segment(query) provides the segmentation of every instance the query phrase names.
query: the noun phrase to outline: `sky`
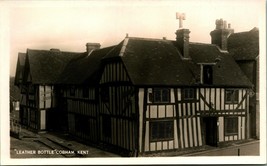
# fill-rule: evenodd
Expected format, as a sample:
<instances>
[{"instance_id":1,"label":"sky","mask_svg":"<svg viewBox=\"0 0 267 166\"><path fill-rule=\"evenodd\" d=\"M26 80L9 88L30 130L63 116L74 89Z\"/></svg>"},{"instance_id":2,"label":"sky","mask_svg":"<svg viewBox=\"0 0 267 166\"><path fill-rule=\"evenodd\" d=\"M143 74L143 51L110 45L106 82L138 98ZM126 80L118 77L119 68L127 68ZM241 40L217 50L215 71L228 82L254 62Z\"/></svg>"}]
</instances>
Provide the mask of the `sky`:
<instances>
[{"instance_id":1,"label":"sky","mask_svg":"<svg viewBox=\"0 0 267 166\"><path fill-rule=\"evenodd\" d=\"M264 9L262 6L264 1L256 0L185 0L169 0L165 1L157 0L152 1L144 0L135 1L125 0L117 0L113 1L59 1L55 2L49 1L45 1L41 2L37 1L2 1L3 17L4 25L8 25L6 29L6 47L9 60L9 75L14 76L17 60L18 52L26 52L27 48L48 50L51 48L57 48L63 51L84 52L86 42L100 43L102 48L117 44L124 39L127 33L131 37L154 38L160 38L165 37L171 40L175 40L175 32L179 27L179 22L176 18L176 12L185 13L187 18L183 22L184 28L190 29L190 42L210 43L210 32L215 29L215 20L222 18L227 21L236 32L248 31L255 27L259 27L259 22Z\"/></svg>"}]
</instances>

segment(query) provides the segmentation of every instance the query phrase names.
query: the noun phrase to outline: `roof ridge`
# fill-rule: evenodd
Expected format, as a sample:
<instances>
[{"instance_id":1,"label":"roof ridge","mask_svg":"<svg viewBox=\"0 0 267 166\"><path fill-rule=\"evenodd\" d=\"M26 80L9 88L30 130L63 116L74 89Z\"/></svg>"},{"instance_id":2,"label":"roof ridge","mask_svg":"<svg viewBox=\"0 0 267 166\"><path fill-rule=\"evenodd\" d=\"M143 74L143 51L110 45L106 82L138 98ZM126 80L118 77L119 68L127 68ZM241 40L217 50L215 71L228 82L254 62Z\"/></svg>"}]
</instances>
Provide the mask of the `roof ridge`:
<instances>
[{"instance_id":1,"label":"roof ridge","mask_svg":"<svg viewBox=\"0 0 267 166\"><path fill-rule=\"evenodd\" d=\"M251 30L239 32L237 32L230 35L236 35L248 33L255 32L259 31L259 28L257 27L252 28Z\"/></svg>"},{"instance_id":2,"label":"roof ridge","mask_svg":"<svg viewBox=\"0 0 267 166\"><path fill-rule=\"evenodd\" d=\"M193 42L189 42L189 44L203 45L206 45L217 46L216 44L207 43Z\"/></svg>"},{"instance_id":3,"label":"roof ridge","mask_svg":"<svg viewBox=\"0 0 267 166\"><path fill-rule=\"evenodd\" d=\"M134 39L144 40L153 41L172 41L174 40L162 39L156 38L152 38L138 37L127 37L125 38Z\"/></svg>"},{"instance_id":4,"label":"roof ridge","mask_svg":"<svg viewBox=\"0 0 267 166\"><path fill-rule=\"evenodd\" d=\"M33 49L27 48L27 51L25 52L32 51L41 51L52 52L54 51L42 49ZM79 54L84 53L86 52L81 52L67 51L60 51L62 50L58 51L58 52L65 53L76 53Z\"/></svg>"}]
</instances>

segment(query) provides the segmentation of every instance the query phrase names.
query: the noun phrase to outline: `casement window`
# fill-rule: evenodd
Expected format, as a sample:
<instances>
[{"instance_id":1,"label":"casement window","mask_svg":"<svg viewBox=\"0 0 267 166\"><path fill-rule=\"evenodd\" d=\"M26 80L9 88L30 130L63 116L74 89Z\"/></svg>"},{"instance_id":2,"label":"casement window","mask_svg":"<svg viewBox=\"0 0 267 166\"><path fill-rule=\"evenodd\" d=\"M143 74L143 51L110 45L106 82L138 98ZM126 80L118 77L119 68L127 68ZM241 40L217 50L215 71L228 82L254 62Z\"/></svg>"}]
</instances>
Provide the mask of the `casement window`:
<instances>
[{"instance_id":1,"label":"casement window","mask_svg":"<svg viewBox=\"0 0 267 166\"><path fill-rule=\"evenodd\" d=\"M102 87L100 92L101 96L101 98L102 102L109 102L109 87Z\"/></svg>"},{"instance_id":2,"label":"casement window","mask_svg":"<svg viewBox=\"0 0 267 166\"><path fill-rule=\"evenodd\" d=\"M150 141L156 141L169 140L173 140L174 138L174 124L173 120L169 120L165 121L154 121L150 122Z\"/></svg>"},{"instance_id":3,"label":"casement window","mask_svg":"<svg viewBox=\"0 0 267 166\"><path fill-rule=\"evenodd\" d=\"M228 104L237 104L239 99L239 90L237 89L225 89L225 103Z\"/></svg>"},{"instance_id":4,"label":"casement window","mask_svg":"<svg viewBox=\"0 0 267 166\"><path fill-rule=\"evenodd\" d=\"M157 103L166 103L170 102L170 90L166 88L156 88L152 90L154 91L153 92L149 94L149 98L150 102Z\"/></svg>"},{"instance_id":5,"label":"casement window","mask_svg":"<svg viewBox=\"0 0 267 166\"><path fill-rule=\"evenodd\" d=\"M193 88L186 88L182 89L182 100L196 100L196 90Z\"/></svg>"},{"instance_id":6,"label":"casement window","mask_svg":"<svg viewBox=\"0 0 267 166\"><path fill-rule=\"evenodd\" d=\"M237 135L238 133L238 117L225 117L224 120L224 132L226 136L231 135Z\"/></svg>"},{"instance_id":7,"label":"casement window","mask_svg":"<svg viewBox=\"0 0 267 166\"><path fill-rule=\"evenodd\" d=\"M213 74L212 65L203 65L203 84L212 84L213 82Z\"/></svg>"},{"instance_id":8,"label":"casement window","mask_svg":"<svg viewBox=\"0 0 267 166\"><path fill-rule=\"evenodd\" d=\"M111 135L111 128L112 130L111 125L111 117L108 115L103 115L102 118L102 132L104 137L109 137L110 139Z\"/></svg>"}]
</instances>

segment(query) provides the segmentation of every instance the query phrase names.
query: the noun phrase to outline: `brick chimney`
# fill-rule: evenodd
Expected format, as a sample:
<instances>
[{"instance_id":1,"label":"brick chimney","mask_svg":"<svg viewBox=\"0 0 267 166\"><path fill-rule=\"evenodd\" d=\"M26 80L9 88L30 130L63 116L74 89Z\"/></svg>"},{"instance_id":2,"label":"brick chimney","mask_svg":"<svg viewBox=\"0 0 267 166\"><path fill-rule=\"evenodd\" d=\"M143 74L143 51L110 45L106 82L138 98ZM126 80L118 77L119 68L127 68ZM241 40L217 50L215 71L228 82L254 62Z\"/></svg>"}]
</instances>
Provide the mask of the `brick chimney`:
<instances>
[{"instance_id":1,"label":"brick chimney","mask_svg":"<svg viewBox=\"0 0 267 166\"><path fill-rule=\"evenodd\" d=\"M92 52L91 51L98 49L100 49L101 45L98 43L86 43L86 50L88 54Z\"/></svg>"},{"instance_id":2,"label":"brick chimney","mask_svg":"<svg viewBox=\"0 0 267 166\"><path fill-rule=\"evenodd\" d=\"M189 33L190 33L189 29L178 29L175 34L176 34L176 43L179 50L182 54L183 58L188 59L190 59L189 52Z\"/></svg>"},{"instance_id":3,"label":"brick chimney","mask_svg":"<svg viewBox=\"0 0 267 166\"><path fill-rule=\"evenodd\" d=\"M217 19L215 23L216 25L216 29L210 32L211 38L211 43L214 44L215 44L220 47L221 50L226 51L227 51L227 39L233 32L234 34L234 29L231 29L231 24L228 24L228 26L227 26L227 22L222 19Z\"/></svg>"}]
</instances>

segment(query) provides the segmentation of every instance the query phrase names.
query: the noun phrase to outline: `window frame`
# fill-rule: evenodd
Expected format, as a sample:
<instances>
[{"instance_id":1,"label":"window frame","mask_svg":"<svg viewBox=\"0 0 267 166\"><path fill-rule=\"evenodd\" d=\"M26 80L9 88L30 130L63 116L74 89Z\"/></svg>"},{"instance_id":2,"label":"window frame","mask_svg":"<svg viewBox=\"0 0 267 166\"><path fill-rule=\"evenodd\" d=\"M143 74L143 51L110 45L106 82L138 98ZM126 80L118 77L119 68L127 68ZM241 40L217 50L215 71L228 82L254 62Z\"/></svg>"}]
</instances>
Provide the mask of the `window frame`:
<instances>
[{"instance_id":1,"label":"window frame","mask_svg":"<svg viewBox=\"0 0 267 166\"><path fill-rule=\"evenodd\" d=\"M168 88L153 88L152 93L152 97L150 92L149 96L150 94L149 99L152 103L169 103L171 102L171 98L170 89ZM167 95L162 94L164 93L164 91L166 92L167 90ZM159 95L160 100L159 98L158 100L156 95ZM165 100L164 97L167 97Z\"/></svg>"},{"instance_id":2,"label":"window frame","mask_svg":"<svg viewBox=\"0 0 267 166\"><path fill-rule=\"evenodd\" d=\"M167 141L175 140L174 139L174 120L172 119L170 120L154 120L149 123L149 130L150 128L149 136L150 142ZM157 132L156 135L156 137L153 136L155 136L153 128L155 128L156 126L156 131L160 131L157 129L159 129L163 130L163 136L160 136L161 133ZM168 125L172 127L168 130L167 127ZM164 127L162 129L162 123Z\"/></svg>"},{"instance_id":3,"label":"window frame","mask_svg":"<svg viewBox=\"0 0 267 166\"><path fill-rule=\"evenodd\" d=\"M238 104L239 100L239 89L225 89L225 94L224 92L225 97L224 101L225 99L225 104ZM231 93L232 93L230 97L231 99L232 100L228 100L229 96L228 98L229 93L227 92L232 91Z\"/></svg>"},{"instance_id":4,"label":"window frame","mask_svg":"<svg viewBox=\"0 0 267 166\"><path fill-rule=\"evenodd\" d=\"M187 101L196 101L197 100L196 95L196 89L194 88L182 88L182 93L181 97L182 95L182 100ZM186 97L186 94L189 94L193 96L194 97ZM189 93L193 92L192 93L192 94Z\"/></svg>"},{"instance_id":5,"label":"window frame","mask_svg":"<svg viewBox=\"0 0 267 166\"><path fill-rule=\"evenodd\" d=\"M238 118L237 116L234 116L230 117L224 117L224 134L225 136L229 136L238 135ZM232 120L236 121L234 123L234 124L229 125L230 121L228 120L231 120L233 124L233 121Z\"/></svg>"},{"instance_id":6,"label":"window frame","mask_svg":"<svg viewBox=\"0 0 267 166\"><path fill-rule=\"evenodd\" d=\"M213 83L213 64L204 64L203 67L202 74L202 78L203 80L202 79L203 84L212 85ZM206 72L207 74L207 69L208 69L212 70L210 72L210 77L208 80L206 76L207 75Z\"/></svg>"}]
</instances>

